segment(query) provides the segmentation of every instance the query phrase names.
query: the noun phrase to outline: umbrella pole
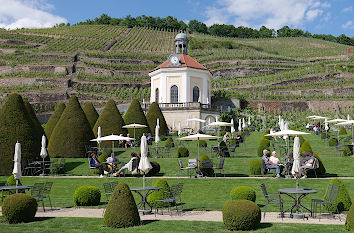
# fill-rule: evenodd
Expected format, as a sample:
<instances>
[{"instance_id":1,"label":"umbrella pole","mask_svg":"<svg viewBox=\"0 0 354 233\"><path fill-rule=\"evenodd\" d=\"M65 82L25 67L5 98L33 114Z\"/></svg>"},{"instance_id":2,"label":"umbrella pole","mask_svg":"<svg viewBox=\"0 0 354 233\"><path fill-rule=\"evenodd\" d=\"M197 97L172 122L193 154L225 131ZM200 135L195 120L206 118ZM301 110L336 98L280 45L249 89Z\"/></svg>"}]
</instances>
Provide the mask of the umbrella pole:
<instances>
[{"instance_id":1,"label":"umbrella pole","mask_svg":"<svg viewBox=\"0 0 354 233\"><path fill-rule=\"evenodd\" d=\"M114 141L112 141L112 153L114 153Z\"/></svg>"},{"instance_id":2,"label":"umbrella pole","mask_svg":"<svg viewBox=\"0 0 354 233\"><path fill-rule=\"evenodd\" d=\"M197 177L199 177L200 173L199 159L199 137L198 139L198 146L197 144L198 148L198 157L197 166L198 172Z\"/></svg>"},{"instance_id":3,"label":"umbrella pole","mask_svg":"<svg viewBox=\"0 0 354 233\"><path fill-rule=\"evenodd\" d=\"M143 211L145 211L145 201L146 203L145 197L146 199L145 194L145 190L143 189ZM144 189L145 187L145 172L143 172L143 187Z\"/></svg>"},{"instance_id":4,"label":"umbrella pole","mask_svg":"<svg viewBox=\"0 0 354 233\"><path fill-rule=\"evenodd\" d=\"M45 168L44 157L43 160L43 167L42 176L46 175L45 174Z\"/></svg>"},{"instance_id":5,"label":"umbrella pole","mask_svg":"<svg viewBox=\"0 0 354 233\"><path fill-rule=\"evenodd\" d=\"M18 185L18 179L16 179L16 188ZM18 193L18 189L16 189L16 193Z\"/></svg>"}]
</instances>

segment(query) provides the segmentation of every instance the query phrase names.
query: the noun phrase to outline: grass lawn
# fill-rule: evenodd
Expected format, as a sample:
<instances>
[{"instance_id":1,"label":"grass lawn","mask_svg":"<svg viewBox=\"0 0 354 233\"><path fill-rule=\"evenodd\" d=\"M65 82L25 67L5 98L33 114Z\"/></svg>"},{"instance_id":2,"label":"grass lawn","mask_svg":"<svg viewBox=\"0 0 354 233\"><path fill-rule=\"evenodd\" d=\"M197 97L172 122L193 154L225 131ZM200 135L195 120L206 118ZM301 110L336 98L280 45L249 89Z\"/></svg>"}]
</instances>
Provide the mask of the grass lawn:
<instances>
[{"instance_id":1,"label":"grass lawn","mask_svg":"<svg viewBox=\"0 0 354 233\"><path fill-rule=\"evenodd\" d=\"M267 186L269 193L277 192L278 188L284 188L295 187L295 180L291 179L253 179L249 178L215 179L213 178L209 179L197 179L191 178L181 179L169 178L167 180L170 185L179 182L184 182L184 187L181 200L185 203L182 208L193 210L221 210L225 202L230 200L230 192L233 187L240 185L249 186L255 189L257 196L256 202L263 211L265 202L266 203L260 188L260 184L264 182ZM114 180L121 182L125 182L131 187L142 186L142 178L36 178L22 177L21 182L25 185L32 185L37 182L53 181L53 186L51 194L53 206L62 207L74 207L73 196L75 189L82 185L93 185L97 187L101 190L101 208L105 201L104 191L102 183ZM303 202L306 206L310 207L311 198L323 198L329 181L328 179L307 179L305 180L300 180L300 187L306 188L310 188L318 190L318 194L313 194L305 198ZM352 200L354 200L354 180L343 180ZM157 178L147 178L146 185L151 187L156 182ZM285 204L286 207L291 206L294 202L284 194ZM267 208L271 211L279 211L279 205L271 205ZM6 178L1 176L0 180ZM134 194L137 199L138 195Z\"/></svg>"},{"instance_id":2,"label":"grass lawn","mask_svg":"<svg viewBox=\"0 0 354 233\"><path fill-rule=\"evenodd\" d=\"M318 154L323 162L327 170L328 176L353 176L354 165L352 157L343 157L336 151L334 147L329 147L319 136L313 135L304 136L305 140L309 141L314 152ZM240 147L236 148L236 151L231 153L232 158L226 158L225 165L224 165L226 176L250 176L249 166L249 162L254 159L260 159L257 155L257 148L263 132L253 132ZM161 166L161 174L167 176L187 176L186 172L180 172L176 157L178 147L176 147L171 149L171 158L152 158L149 160L158 162ZM66 161L66 175L93 175L92 170L88 170L88 160L85 158L68 158ZM131 148L127 149L119 149L119 160L128 161L130 153L134 151L139 151L139 148ZM196 142L183 142L183 145L189 149L190 153L189 158L197 158L197 149ZM208 151L202 148L200 150L200 155L207 154L212 160L213 158L214 165L218 164L220 158L217 158ZM207 141L209 149L213 145L217 145L215 141ZM182 158L184 164L187 165L188 158ZM160 142L159 146L163 146L165 142ZM175 142L179 141L175 137Z\"/></svg>"},{"instance_id":3,"label":"grass lawn","mask_svg":"<svg viewBox=\"0 0 354 233\"><path fill-rule=\"evenodd\" d=\"M35 222L10 225L8 224L1 224L0 232L9 233L7 232L17 233L28 232L26 233L49 232L110 232L123 232L127 233L132 232L136 233L143 232L165 233L172 232L202 232L204 233L225 232L225 227L223 223L219 222L184 221L143 221L141 226L122 229L116 229L103 226L103 219L89 218L36 218ZM251 232L267 232L280 233L284 232L291 233L298 233L296 232L307 233L334 232L338 233L342 232L346 232L344 225L325 225L303 224L268 223L262 223L260 229ZM4 220L1 216L0 221Z\"/></svg>"}]
</instances>

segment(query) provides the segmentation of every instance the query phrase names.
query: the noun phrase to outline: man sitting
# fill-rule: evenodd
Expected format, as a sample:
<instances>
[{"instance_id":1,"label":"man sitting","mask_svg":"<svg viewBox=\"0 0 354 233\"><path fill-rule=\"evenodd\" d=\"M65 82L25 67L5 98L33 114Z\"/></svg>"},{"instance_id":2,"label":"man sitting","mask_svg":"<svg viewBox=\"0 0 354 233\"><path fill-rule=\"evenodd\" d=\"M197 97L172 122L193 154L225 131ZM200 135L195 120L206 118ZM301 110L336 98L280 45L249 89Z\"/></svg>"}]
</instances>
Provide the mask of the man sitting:
<instances>
[{"instance_id":1,"label":"man sitting","mask_svg":"<svg viewBox=\"0 0 354 233\"><path fill-rule=\"evenodd\" d=\"M280 175L282 171L282 166L278 164L274 164L270 161L269 156L269 151L265 149L264 151L263 149L263 154L262 159L264 162L266 168L271 169L276 169L276 177L278 178L282 177Z\"/></svg>"},{"instance_id":2,"label":"man sitting","mask_svg":"<svg viewBox=\"0 0 354 233\"><path fill-rule=\"evenodd\" d=\"M313 168L313 164L314 164L316 158L314 156L312 152L308 153L304 151L302 154L302 160L300 164L300 172L302 176L301 178L307 178L306 172L305 174L306 169Z\"/></svg>"},{"instance_id":3,"label":"man sitting","mask_svg":"<svg viewBox=\"0 0 354 233\"><path fill-rule=\"evenodd\" d=\"M92 153L91 156L90 160L89 158L90 167L94 167L99 169L99 173L98 173L102 179L104 173L104 169L101 163L97 160L96 155L95 153Z\"/></svg>"},{"instance_id":4,"label":"man sitting","mask_svg":"<svg viewBox=\"0 0 354 233\"><path fill-rule=\"evenodd\" d=\"M119 176L120 174L124 169L128 169L132 174L133 175L137 175L138 173L138 168L139 160L138 156L136 152L132 152L134 153L131 153L131 157L130 161L120 168L119 171L113 174L115 176Z\"/></svg>"}]
</instances>

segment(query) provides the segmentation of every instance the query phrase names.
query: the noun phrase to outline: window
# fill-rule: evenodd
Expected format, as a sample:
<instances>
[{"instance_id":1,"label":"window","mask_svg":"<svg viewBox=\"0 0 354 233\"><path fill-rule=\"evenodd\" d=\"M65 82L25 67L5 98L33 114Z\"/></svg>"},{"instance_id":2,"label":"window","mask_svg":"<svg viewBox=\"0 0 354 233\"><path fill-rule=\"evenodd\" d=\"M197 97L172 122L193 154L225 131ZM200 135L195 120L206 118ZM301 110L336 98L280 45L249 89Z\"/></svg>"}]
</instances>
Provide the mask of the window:
<instances>
[{"instance_id":1,"label":"window","mask_svg":"<svg viewBox=\"0 0 354 233\"><path fill-rule=\"evenodd\" d=\"M178 103L178 87L176 85L172 85L174 86L171 86L170 93L170 102L173 103Z\"/></svg>"},{"instance_id":2,"label":"window","mask_svg":"<svg viewBox=\"0 0 354 233\"><path fill-rule=\"evenodd\" d=\"M159 103L159 90L157 87L155 90L155 102L158 103Z\"/></svg>"},{"instance_id":3,"label":"window","mask_svg":"<svg viewBox=\"0 0 354 233\"><path fill-rule=\"evenodd\" d=\"M199 98L199 87L195 86L193 88L193 102L198 102Z\"/></svg>"}]
</instances>

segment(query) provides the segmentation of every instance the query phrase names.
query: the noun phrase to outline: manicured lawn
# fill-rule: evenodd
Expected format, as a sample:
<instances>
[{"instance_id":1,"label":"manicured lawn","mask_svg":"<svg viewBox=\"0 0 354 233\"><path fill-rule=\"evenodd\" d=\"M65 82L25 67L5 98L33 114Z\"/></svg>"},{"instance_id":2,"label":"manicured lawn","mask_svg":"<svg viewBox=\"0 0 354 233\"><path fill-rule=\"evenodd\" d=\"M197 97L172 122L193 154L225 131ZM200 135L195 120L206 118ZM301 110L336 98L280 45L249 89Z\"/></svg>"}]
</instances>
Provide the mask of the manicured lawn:
<instances>
[{"instance_id":1,"label":"manicured lawn","mask_svg":"<svg viewBox=\"0 0 354 233\"><path fill-rule=\"evenodd\" d=\"M233 187L240 185L250 186L255 189L257 196L256 203L260 206L263 211L265 201L259 185L264 182L267 186L269 192L276 192L280 188L284 188L295 187L295 180L291 179L252 179L248 178L216 179L212 178L204 179L187 178L183 179L172 179L167 179L170 185L179 182L184 182L184 187L182 197L184 203L183 208L193 210L221 210L225 202L230 200L230 192ZM25 185L32 185L36 182L41 182L50 181L54 182L51 194L53 205L59 207L70 207L74 206L73 198L73 194L76 188L82 185L93 185L99 187L102 193L101 198L102 208L105 201L104 191L102 183L114 180L121 182L125 182L131 187L142 186L142 178L34 178L22 177L21 182ZM316 189L318 193L306 197L302 202L309 207L311 198L322 198L325 193L329 180L327 179L308 179L304 180L300 180L300 187ZM343 180L352 200L354 200L354 180ZM151 187L156 182L156 178L147 178L146 185ZM278 205L269 205L269 211L279 211ZM294 202L285 196L285 206L290 206ZM0 180L6 178L1 176ZM139 197L134 194L137 199Z\"/></svg>"},{"instance_id":2,"label":"manicured lawn","mask_svg":"<svg viewBox=\"0 0 354 233\"><path fill-rule=\"evenodd\" d=\"M144 221L141 226L122 229L116 229L103 226L103 219L89 218L36 218L35 222L10 225L8 224L0 224L0 232L5 232L20 233L24 232L28 233L47 232L109 232L125 232L127 233L132 232L136 233L143 232L141 233L150 232L158 233L179 232L197 232L204 233L225 232L225 225L221 222L182 221ZM304 233L337 232L335 233L347 232L343 225L325 225L303 224L268 223L262 223L260 229L251 232L257 232L262 233L264 232L281 233L285 232L290 233L295 233L299 232ZM4 221L2 217L0 217L0 221Z\"/></svg>"}]
</instances>

